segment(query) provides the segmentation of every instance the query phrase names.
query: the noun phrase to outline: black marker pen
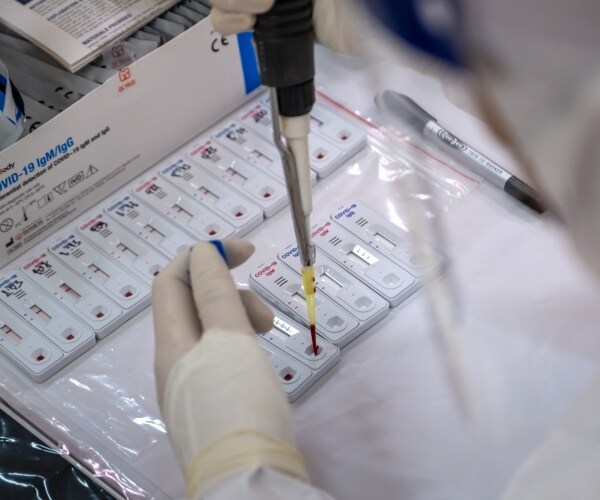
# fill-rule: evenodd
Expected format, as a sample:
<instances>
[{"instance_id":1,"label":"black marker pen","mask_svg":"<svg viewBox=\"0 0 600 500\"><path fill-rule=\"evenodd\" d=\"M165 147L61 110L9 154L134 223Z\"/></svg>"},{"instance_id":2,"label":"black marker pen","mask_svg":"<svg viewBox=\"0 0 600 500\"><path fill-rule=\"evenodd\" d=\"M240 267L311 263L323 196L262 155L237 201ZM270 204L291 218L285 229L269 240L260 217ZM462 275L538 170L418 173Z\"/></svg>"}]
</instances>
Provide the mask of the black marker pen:
<instances>
[{"instance_id":1,"label":"black marker pen","mask_svg":"<svg viewBox=\"0 0 600 500\"><path fill-rule=\"evenodd\" d=\"M438 124L437 119L427 112L407 96L387 89L376 96L375 101L378 106L403 120L409 126L469 168L537 212L542 213L547 209L542 202L537 191L520 179L504 169L462 141Z\"/></svg>"}]
</instances>

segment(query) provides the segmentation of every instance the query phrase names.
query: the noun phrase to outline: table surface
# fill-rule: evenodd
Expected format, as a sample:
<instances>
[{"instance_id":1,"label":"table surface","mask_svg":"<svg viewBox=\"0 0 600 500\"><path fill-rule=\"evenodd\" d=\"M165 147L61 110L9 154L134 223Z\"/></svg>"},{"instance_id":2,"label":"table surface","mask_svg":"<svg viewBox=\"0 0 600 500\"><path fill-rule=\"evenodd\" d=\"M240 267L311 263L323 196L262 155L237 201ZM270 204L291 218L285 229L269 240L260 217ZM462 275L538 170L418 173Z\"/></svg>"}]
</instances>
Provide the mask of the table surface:
<instances>
[{"instance_id":1,"label":"table surface","mask_svg":"<svg viewBox=\"0 0 600 500\"><path fill-rule=\"evenodd\" d=\"M564 232L549 216L539 216L484 181L466 197L441 216L453 292L462 320L458 336L465 351L463 371L469 384L473 418L466 420L445 371L444 354L434 330L426 294L421 291L392 311L388 317L343 349L339 365L292 406L298 444L305 457L312 481L339 499L487 499L498 498L518 468L543 440L561 414L600 370L600 287L578 261ZM23 382L15 397L38 395L54 400L55 421L34 408L21 408L21 412L79 457L82 462L118 482L125 475L158 498L183 496L183 479L175 462L157 409L152 372L153 347L150 309L145 311L99 344L64 375L38 387ZM388 87L408 94L457 134L516 174L518 169L508 152L499 146L476 117L456 107L449 98L464 105L463 93L450 74L425 75L413 70L372 63L366 64L318 51L318 76L325 89L368 117L373 112L372 97L376 91ZM315 187L315 207L320 215L351 199L361 199L365 181L376 191L379 180L359 175L351 182L350 166ZM258 248L257 256L233 275L244 284L249 269L266 253L276 250L291 237L287 213L269 219L249 236ZM104 468L87 455L91 448L108 462Z\"/></svg>"}]
</instances>

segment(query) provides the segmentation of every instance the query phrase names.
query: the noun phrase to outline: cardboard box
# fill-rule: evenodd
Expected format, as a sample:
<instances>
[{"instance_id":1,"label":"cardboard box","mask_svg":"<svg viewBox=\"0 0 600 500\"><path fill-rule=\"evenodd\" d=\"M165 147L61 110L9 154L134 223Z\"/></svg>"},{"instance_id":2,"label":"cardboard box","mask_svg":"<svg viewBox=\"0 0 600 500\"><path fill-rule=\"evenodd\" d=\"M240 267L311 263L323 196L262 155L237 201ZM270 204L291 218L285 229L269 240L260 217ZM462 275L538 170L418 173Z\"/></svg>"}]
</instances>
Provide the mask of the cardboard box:
<instances>
[{"instance_id":1,"label":"cardboard box","mask_svg":"<svg viewBox=\"0 0 600 500\"><path fill-rule=\"evenodd\" d=\"M204 20L167 44L126 68L43 126L0 153L0 268L5 265L82 212L155 163L237 106L259 85L258 71L249 34L224 37L213 31L208 20Z\"/></svg>"}]
</instances>

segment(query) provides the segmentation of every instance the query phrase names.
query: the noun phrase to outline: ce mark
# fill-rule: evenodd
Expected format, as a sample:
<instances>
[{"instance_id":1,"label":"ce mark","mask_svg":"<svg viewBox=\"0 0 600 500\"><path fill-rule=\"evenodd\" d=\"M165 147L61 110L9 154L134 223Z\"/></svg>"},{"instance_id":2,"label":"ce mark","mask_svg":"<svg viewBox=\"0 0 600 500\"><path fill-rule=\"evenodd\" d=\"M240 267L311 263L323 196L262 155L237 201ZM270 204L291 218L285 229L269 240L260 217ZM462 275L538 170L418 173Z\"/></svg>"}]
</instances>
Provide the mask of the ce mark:
<instances>
[{"instance_id":1,"label":"ce mark","mask_svg":"<svg viewBox=\"0 0 600 500\"><path fill-rule=\"evenodd\" d=\"M220 51L222 47L226 47L229 45L229 41L227 37L228 36L221 36L217 38L214 38L211 42L211 50L216 53Z\"/></svg>"}]
</instances>

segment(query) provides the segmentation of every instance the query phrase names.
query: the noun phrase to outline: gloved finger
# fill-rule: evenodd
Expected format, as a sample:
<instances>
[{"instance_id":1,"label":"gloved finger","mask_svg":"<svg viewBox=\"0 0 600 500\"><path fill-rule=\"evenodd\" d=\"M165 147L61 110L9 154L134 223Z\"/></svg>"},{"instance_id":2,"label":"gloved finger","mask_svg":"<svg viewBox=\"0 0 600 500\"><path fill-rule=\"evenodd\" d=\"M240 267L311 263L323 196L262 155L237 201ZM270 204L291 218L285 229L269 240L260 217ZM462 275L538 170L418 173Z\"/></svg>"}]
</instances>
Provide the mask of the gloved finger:
<instances>
[{"instance_id":1,"label":"gloved finger","mask_svg":"<svg viewBox=\"0 0 600 500\"><path fill-rule=\"evenodd\" d=\"M172 300L179 301L184 295L193 298L191 291L190 260L190 248L185 248L160 273L153 283L153 303L155 314L162 318L167 311L164 305ZM254 252L254 246L250 241L243 239L223 240L221 243L226 260L230 268L234 268L246 261L249 256ZM255 309L258 316L266 317L266 313L253 306L250 310L253 315ZM197 315L194 308L190 309L186 308L186 312L191 312L197 321ZM201 332L198 327L197 334L193 336L193 342L197 341ZM167 329L163 329L169 335L177 334ZM182 308L185 306L182 301Z\"/></svg>"},{"instance_id":2,"label":"gloved finger","mask_svg":"<svg viewBox=\"0 0 600 500\"><path fill-rule=\"evenodd\" d=\"M194 299L199 317L205 330L215 328L253 332L252 326L224 259L219 253L216 247L209 243L199 243L194 246L190 255L190 277ZM231 247L241 247L246 244L244 240L237 240ZM227 247L225 251L227 256Z\"/></svg>"},{"instance_id":3,"label":"gloved finger","mask_svg":"<svg viewBox=\"0 0 600 500\"><path fill-rule=\"evenodd\" d=\"M256 294L250 290L239 290L240 297L246 310L246 313L255 332L264 333L272 328L273 318L273 313L270 307L260 300ZM254 251L254 245L249 241L245 239L229 239L220 241L227 262L230 269L234 268L246 261L251 256Z\"/></svg>"},{"instance_id":4,"label":"gloved finger","mask_svg":"<svg viewBox=\"0 0 600 500\"><path fill-rule=\"evenodd\" d=\"M343 0L323 0L314 2L313 13L313 22L315 31L316 41L339 52L350 55L363 55L367 50L368 43L376 34L371 17L353 1Z\"/></svg>"},{"instance_id":5,"label":"gloved finger","mask_svg":"<svg viewBox=\"0 0 600 500\"><path fill-rule=\"evenodd\" d=\"M229 35L252 30L256 20L255 15L239 12L225 11L217 8L213 8L210 13L209 18L212 25L217 32L224 36Z\"/></svg>"},{"instance_id":6,"label":"gloved finger","mask_svg":"<svg viewBox=\"0 0 600 500\"><path fill-rule=\"evenodd\" d=\"M252 290L241 290L239 291L241 299L253 328L256 333L264 333L270 330L273 326L273 319L274 317L272 309L263 302L260 299Z\"/></svg>"},{"instance_id":7,"label":"gloved finger","mask_svg":"<svg viewBox=\"0 0 600 500\"><path fill-rule=\"evenodd\" d=\"M162 398L164 385L171 368L176 361L193 347L200 337L202 330L202 326L197 313L190 285L190 249L184 249L161 272L153 282L153 308L155 339L155 369L159 398ZM222 240L223 250L231 268L235 267L245 261L254 252L254 246L248 240ZM271 310L266 311L254 302L242 299L250 317L252 326L264 329Z\"/></svg>"},{"instance_id":8,"label":"gloved finger","mask_svg":"<svg viewBox=\"0 0 600 500\"><path fill-rule=\"evenodd\" d=\"M201 335L202 327L197 315L193 297L189 284L188 270L189 266L189 249L185 249L178 254L160 273L153 282L153 302L152 306L155 337L155 369L159 399L161 400L168 373L175 362L195 345Z\"/></svg>"},{"instance_id":9,"label":"gloved finger","mask_svg":"<svg viewBox=\"0 0 600 500\"><path fill-rule=\"evenodd\" d=\"M270 10L274 3L274 0L213 0L212 4L213 6L222 10L236 12L243 12L253 14L259 14Z\"/></svg>"},{"instance_id":10,"label":"gloved finger","mask_svg":"<svg viewBox=\"0 0 600 500\"><path fill-rule=\"evenodd\" d=\"M243 239L229 239L225 240L219 240L221 245L222 245L225 258L229 268L232 269L238 266L247 260L251 256L255 249L254 245L249 240Z\"/></svg>"}]
</instances>

